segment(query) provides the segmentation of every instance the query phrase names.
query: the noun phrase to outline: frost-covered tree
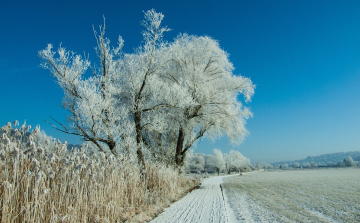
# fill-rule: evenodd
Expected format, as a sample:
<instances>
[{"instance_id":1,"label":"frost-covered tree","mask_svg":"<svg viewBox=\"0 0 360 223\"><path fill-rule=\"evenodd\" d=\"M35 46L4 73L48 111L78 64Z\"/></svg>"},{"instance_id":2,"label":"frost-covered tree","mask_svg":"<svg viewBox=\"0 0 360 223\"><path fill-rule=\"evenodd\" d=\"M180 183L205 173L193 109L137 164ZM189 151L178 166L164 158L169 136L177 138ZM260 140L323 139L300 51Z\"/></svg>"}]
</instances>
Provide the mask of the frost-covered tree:
<instances>
[{"instance_id":1,"label":"frost-covered tree","mask_svg":"<svg viewBox=\"0 0 360 223\"><path fill-rule=\"evenodd\" d=\"M228 155L230 154L223 154L225 163L225 169L228 175L229 174L231 173L232 164L232 160L230 156Z\"/></svg>"},{"instance_id":2,"label":"frost-covered tree","mask_svg":"<svg viewBox=\"0 0 360 223\"><path fill-rule=\"evenodd\" d=\"M332 167L336 166L336 163L332 162L333 161L328 161L326 164L327 167Z\"/></svg>"},{"instance_id":3,"label":"frost-covered tree","mask_svg":"<svg viewBox=\"0 0 360 223\"><path fill-rule=\"evenodd\" d=\"M274 167L274 166L270 164L267 164L266 167L266 169L270 170L275 168Z\"/></svg>"},{"instance_id":4,"label":"frost-covered tree","mask_svg":"<svg viewBox=\"0 0 360 223\"><path fill-rule=\"evenodd\" d=\"M344 163L345 168L346 167L352 167L356 166L356 163L351 156L346 157L343 161Z\"/></svg>"},{"instance_id":5,"label":"frost-covered tree","mask_svg":"<svg viewBox=\"0 0 360 223\"><path fill-rule=\"evenodd\" d=\"M205 158L204 160L205 154L194 153L192 149L190 149L187 154L184 163L184 168L185 172L198 172L198 173L204 170L205 166Z\"/></svg>"},{"instance_id":6,"label":"frost-covered tree","mask_svg":"<svg viewBox=\"0 0 360 223\"><path fill-rule=\"evenodd\" d=\"M210 154L205 154L204 157L205 163L204 170L209 173L213 172L215 168L213 165L213 161L214 155Z\"/></svg>"},{"instance_id":7,"label":"frost-covered tree","mask_svg":"<svg viewBox=\"0 0 360 223\"><path fill-rule=\"evenodd\" d=\"M125 103L129 112L129 116L132 120L134 125L134 131L137 147L137 154L141 159L143 165L145 165L142 152L145 130L149 135L151 132L160 133L160 141L161 139L161 134L165 129L165 125L164 118L167 112L161 109L173 107L177 104L181 105L182 101L178 99L182 96L182 91L176 83L165 83L162 77L168 73L169 53L168 44L162 39L165 32L170 30L165 27L161 27L161 22L164 16L160 13L156 13L154 10L150 10L144 14L146 19L142 22L146 30L143 32L144 40L144 44L137 49L136 53L132 54L125 54L123 61L123 65L120 74L120 80L124 85L124 90L117 95L119 101ZM146 140L145 144L150 145L150 140ZM151 138L159 143L156 137ZM144 138L149 139L150 137Z\"/></svg>"},{"instance_id":8,"label":"frost-covered tree","mask_svg":"<svg viewBox=\"0 0 360 223\"><path fill-rule=\"evenodd\" d=\"M56 121L61 127L56 129L67 133L81 136L83 140L95 143L100 150L104 150L102 143L106 144L110 151L116 155L116 148L119 143L121 148L136 148L137 155L141 163L145 166L142 149L143 145L143 129L161 131L163 130L162 120L164 113L158 111L164 107L171 107L170 102L180 102L173 97L180 96L181 89L175 84L163 83L161 76L169 70L164 68L169 60L167 44L162 38L164 33L170 29L161 26L163 15L152 10L145 12L145 19L142 23L146 29L143 33L144 43L132 54L122 54L123 41L120 36L117 45L113 49L110 45L110 40L105 37L105 24L100 29L100 34L95 33L97 44L96 50L99 61L99 65L94 65L91 69L93 76L86 78L85 73L90 67L90 61L60 46L56 54L52 49L52 44L38 53L43 60L42 66L50 71L64 91L65 95L63 102L63 106L70 114L68 118L68 126Z\"/></svg>"},{"instance_id":9,"label":"frost-covered tree","mask_svg":"<svg viewBox=\"0 0 360 223\"><path fill-rule=\"evenodd\" d=\"M225 163L223 154L222 154L221 150L215 149L213 151L214 154L212 162L213 162L213 166L214 166L217 173L219 175L220 172L223 168Z\"/></svg>"},{"instance_id":10,"label":"frost-covered tree","mask_svg":"<svg viewBox=\"0 0 360 223\"><path fill-rule=\"evenodd\" d=\"M192 163L194 156L193 150L189 150L187 155L184 161L184 164L182 168L183 168L184 172L187 172L188 173L192 171L193 163Z\"/></svg>"},{"instance_id":11,"label":"frost-covered tree","mask_svg":"<svg viewBox=\"0 0 360 223\"><path fill-rule=\"evenodd\" d=\"M342 160L336 163L337 168L338 167L345 167L345 163L344 160Z\"/></svg>"},{"instance_id":12,"label":"frost-covered tree","mask_svg":"<svg viewBox=\"0 0 360 223\"><path fill-rule=\"evenodd\" d=\"M100 34L95 33L97 43L96 52L99 60L98 64L91 65L90 61L60 46L57 52L52 51L52 44L38 53L43 60L42 66L50 71L64 91L63 107L69 112L68 124L63 124L55 120L60 126L55 128L66 133L80 136L83 140L93 142L103 152L107 147L115 156L118 151L132 152L134 147L141 164L145 166L143 151L144 145L156 159L171 163L168 157L172 155L174 162L182 167L187 150L201 137L207 137L213 139L225 135L235 144L241 142L247 134L245 127L245 122L252 114L238 99L239 94L244 95L246 102L250 100L254 92L254 86L248 78L233 74L233 67L228 58L228 54L220 48L218 42L209 37L201 37L186 35L180 35L171 43L164 41L163 34L170 29L161 26L164 15L149 9L145 14L143 37L144 41L133 53L128 54L121 52L124 42L120 36L116 47L110 47L110 40L105 37L105 23L100 29ZM89 69L92 74L90 78L86 73Z\"/></svg>"},{"instance_id":13,"label":"frost-covered tree","mask_svg":"<svg viewBox=\"0 0 360 223\"><path fill-rule=\"evenodd\" d=\"M254 86L250 79L237 75L232 74L234 69L232 64L229 60L229 56L225 51L221 49L218 42L209 37L201 37L185 35L179 35L170 47L172 52L172 66L167 77L170 82L176 82L187 93L186 97L189 103L184 103L177 111L175 119L178 125L177 130L178 134L175 158L176 164L181 166L187 151L199 138L206 137L213 140L224 135L228 137L232 143L236 144L241 142L248 133L245 127L245 120L253 115L238 99L239 94L244 95L246 101L250 101L254 91Z\"/></svg>"},{"instance_id":14,"label":"frost-covered tree","mask_svg":"<svg viewBox=\"0 0 360 223\"><path fill-rule=\"evenodd\" d=\"M100 150L105 151L102 143L107 145L111 152L116 155L116 143L119 139L126 131L125 124L128 120L124 119L126 111L116 108L117 101L114 95L121 86L119 82L113 81L118 78L118 69L119 65L118 60L121 56L123 41L120 36L117 46L113 48L110 47L110 41L105 36L105 26L100 28L101 32L98 36L95 31L97 43L96 52L100 63L92 68L93 77L86 78L85 74L90 67L90 62L87 58L83 58L79 55L60 46L56 52L52 50L53 46L50 43L46 49L39 51L39 55L43 60L42 66L50 70L52 75L57 79L57 82L64 91L64 98L62 104L63 108L69 112L68 121L68 125L59 122L55 120L61 127L55 127L59 130L66 133L81 136L83 140L92 142L97 145Z\"/></svg>"},{"instance_id":15,"label":"frost-covered tree","mask_svg":"<svg viewBox=\"0 0 360 223\"><path fill-rule=\"evenodd\" d=\"M250 165L250 159L244 156L239 152L237 151L232 150L228 153L230 154L224 154L225 166L227 173L230 174L231 170L239 171L240 169Z\"/></svg>"},{"instance_id":16,"label":"frost-covered tree","mask_svg":"<svg viewBox=\"0 0 360 223\"><path fill-rule=\"evenodd\" d=\"M266 164L262 162L258 162L257 164L256 162L255 168L259 170L264 169L265 169Z\"/></svg>"}]
</instances>

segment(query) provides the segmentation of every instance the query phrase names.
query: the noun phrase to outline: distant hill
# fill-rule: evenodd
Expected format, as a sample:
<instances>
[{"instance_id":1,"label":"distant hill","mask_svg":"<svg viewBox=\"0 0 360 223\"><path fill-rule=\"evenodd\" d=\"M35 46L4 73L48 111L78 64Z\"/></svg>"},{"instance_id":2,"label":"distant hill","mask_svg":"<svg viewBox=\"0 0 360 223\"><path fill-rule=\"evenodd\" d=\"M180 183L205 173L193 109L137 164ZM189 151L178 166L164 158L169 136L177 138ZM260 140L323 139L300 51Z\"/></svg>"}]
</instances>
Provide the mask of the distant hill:
<instances>
[{"instance_id":1,"label":"distant hill","mask_svg":"<svg viewBox=\"0 0 360 223\"><path fill-rule=\"evenodd\" d=\"M354 161L360 161L360 151L353 151L349 152L340 152L336 153L324 154L317 156L308 156L307 158L300 160L288 161L284 161L273 163L273 165L282 164L286 164L284 163L290 164L296 162L298 162L300 165L304 163L309 163L314 162L321 165L325 165L329 162L337 163L338 162L345 159L346 157L350 156L352 157Z\"/></svg>"}]
</instances>

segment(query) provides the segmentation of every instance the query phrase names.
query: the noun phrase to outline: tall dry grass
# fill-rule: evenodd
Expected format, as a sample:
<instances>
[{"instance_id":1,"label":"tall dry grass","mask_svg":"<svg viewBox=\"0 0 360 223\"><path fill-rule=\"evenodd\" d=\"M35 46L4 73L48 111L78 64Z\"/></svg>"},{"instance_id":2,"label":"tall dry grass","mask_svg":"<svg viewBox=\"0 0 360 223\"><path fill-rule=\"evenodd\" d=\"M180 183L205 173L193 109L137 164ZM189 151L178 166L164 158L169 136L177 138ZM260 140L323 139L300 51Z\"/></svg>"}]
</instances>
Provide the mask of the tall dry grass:
<instances>
[{"instance_id":1,"label":"tall dry grass","mask_svg":"<svg viewBox=\"0 0 360 223\"><path fill-rule=\"evenodd\" d=\"M66 143L47 140L43 143L35 143L35 139L40 130L36 128L30 135L29 128L23 125L20 129L12 129L10 122L1 129L0 158L0 216L1 222L139 222L150 219L165 206L177 198L188 189L194 186L197 182L178 174L178 171L164 166L158 163L147 163L146 175L141 175L139 166L136 160L125 156L114 157L113 155L107 156L103 153L89 152L85 145L80 149L74 148L68 153Z\"/></svg>"}]
</instances>

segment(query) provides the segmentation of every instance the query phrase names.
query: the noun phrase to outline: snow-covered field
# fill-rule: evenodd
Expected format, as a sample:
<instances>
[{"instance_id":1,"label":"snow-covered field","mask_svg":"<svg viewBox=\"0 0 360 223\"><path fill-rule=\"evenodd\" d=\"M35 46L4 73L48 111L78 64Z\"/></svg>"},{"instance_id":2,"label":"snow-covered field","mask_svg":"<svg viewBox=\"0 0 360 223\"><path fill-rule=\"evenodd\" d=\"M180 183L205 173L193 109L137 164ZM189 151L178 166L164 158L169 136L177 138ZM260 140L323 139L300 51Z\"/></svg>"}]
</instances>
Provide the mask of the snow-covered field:
<instances>
[{"instance_id":1,"label":"snow-covered field","mask_svg":"<svg viewBox=\"0 0 360 223\"><path fill-rule=\"evenodd\" d=\"M199 223L204 222L244 222L248 223L253 222L360 222L360 168L354 169L347 169L296 170L292 171L262 171L230 176L219 176L204 180L200 188L191 192L182 199L172 205L151 222L156 223L180 222L182 223L195 222Z\"/></svg>"},{"instance_id":2,"label":"snow-covered field","mask_svg":"<svg viewBox=\"0 0 360 223\"><path fill-rule=\"evenodd\" d=\"M222 185L232 207L239 222L360 222L360 168L355 169L331 169L311 170L256 172L239 176L224 178Z\"/></svg>"}]
</instances>

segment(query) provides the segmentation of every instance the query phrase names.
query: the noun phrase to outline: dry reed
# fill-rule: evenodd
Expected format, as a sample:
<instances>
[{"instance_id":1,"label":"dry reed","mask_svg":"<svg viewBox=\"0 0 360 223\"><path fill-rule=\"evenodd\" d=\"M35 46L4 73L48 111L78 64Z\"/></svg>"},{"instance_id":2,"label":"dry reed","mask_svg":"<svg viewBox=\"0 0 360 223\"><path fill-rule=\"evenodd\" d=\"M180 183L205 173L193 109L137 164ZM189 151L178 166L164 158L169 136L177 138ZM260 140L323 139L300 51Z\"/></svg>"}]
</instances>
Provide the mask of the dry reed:
<instances>
[{"instance_id":1,"label":"dry reed","mask_svg":"<svg viewBox=\"0 0 360 223\"><path fill-rule=\"evenodd\" d=\"M147 163L146 175L141 175L139 166L136 160L122 155L115 157L111 155L107 156L103 153L88 152L85 146L80 149L74 148L68 153L66 143L46 140L42 143L35 143L36 135L40 132L37 127L30 135L29 128L24 125L18 129L12 129L10 122L1 129L0 158L0 216L1 222L141 222L150 219L159 212L172 201L177 199L189 189L198 183L179 174L177 170L168 168L161 164L152 162Z\"/></svg>"}]
</instances>

